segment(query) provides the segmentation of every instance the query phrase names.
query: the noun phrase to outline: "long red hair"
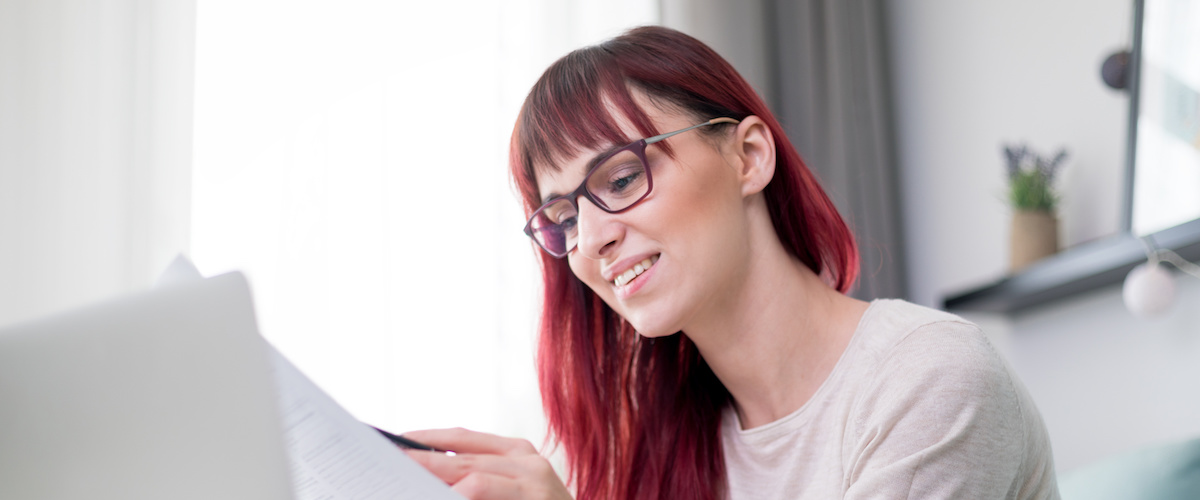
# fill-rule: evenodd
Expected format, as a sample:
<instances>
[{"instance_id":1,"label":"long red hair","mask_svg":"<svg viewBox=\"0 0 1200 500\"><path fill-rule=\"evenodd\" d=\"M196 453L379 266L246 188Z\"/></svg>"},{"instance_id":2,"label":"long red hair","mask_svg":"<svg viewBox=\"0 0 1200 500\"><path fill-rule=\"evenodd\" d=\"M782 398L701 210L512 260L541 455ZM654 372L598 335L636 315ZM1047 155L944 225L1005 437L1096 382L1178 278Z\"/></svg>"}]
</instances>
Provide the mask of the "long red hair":
<instances>
[{"instance_id":1,"label":"long red hair","mask_svg":"<svg viewBox=\"0 0 1200 500\"><path fill-rule=\"evenodd\" d=\"M571 481L580 500L685 498L717 500L725 488L725 472L719 432L721 413L731 398L693 344L683 333L656 339L643 338L572 273L567 262L538 251L544 283L537 356L539 383L553 441L565 448ZM582 150L637 140L624 135L612 110L634 125L643 138L658 134L647 115L634 101L632 90L702 120L718 117L744 118L754 114L766 122L776 141L777 169L764 194L776 233L787 250L842 292L848 291L857 276L859 259L852 234L763 101L731 65L703 43L683 33L663 27L638 27L599 45L579 49L561 58L546 70L525 100L513 133L510 155L511 175L522 196L527 216L540 206L537 169L557 169L556 164ZM672 155L666 142L659 144Z\"/></svg>"}]
</instances>

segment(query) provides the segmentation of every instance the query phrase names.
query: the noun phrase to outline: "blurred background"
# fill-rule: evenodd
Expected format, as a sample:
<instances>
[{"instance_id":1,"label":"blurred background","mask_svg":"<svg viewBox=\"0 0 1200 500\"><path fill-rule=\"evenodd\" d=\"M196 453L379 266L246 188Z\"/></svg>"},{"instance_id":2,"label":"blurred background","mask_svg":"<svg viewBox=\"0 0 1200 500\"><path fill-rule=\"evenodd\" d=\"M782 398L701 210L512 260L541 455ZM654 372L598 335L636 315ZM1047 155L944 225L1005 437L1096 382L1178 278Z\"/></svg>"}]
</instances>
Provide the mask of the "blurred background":
<instances>
[{"instance_id":1,"label":"blurred background","mask_svg":"<svg viewBox=\"0 0 1200 500\"><path fill-rule=\"evenodd\" d=\"M1130 92L1106 87L1099 70L1109 56L1132 48L1135 34L1133 0L1024 0L979 2L791 0L465 0L454 2L215 0L0 0L0 326L148 287L176 254L188 254L206 276L239 269L251 279L262 334L358 418L396 431L453 425L542 441L544 425L532 364L539 281L519 204L505 171L508 140L521 100L544 68L567 52L644 24L663 24L699 37L728 58L761 92L854 228L865 256L859 297L897 297L940 308L948 297L1011 277L1004 145L1021 143L1043 152L1070 151L1059 177L1059 246L1069 250L1129 233ZM1049 427L1060 472L1127 450L1200 436L1200 280L1179 279L1175 306L1153 319L1138 318L1124 308L1119 283L1108 284L1012 311L954 310L983 326L1031 391Z\"/></svg>"}]
</instances>

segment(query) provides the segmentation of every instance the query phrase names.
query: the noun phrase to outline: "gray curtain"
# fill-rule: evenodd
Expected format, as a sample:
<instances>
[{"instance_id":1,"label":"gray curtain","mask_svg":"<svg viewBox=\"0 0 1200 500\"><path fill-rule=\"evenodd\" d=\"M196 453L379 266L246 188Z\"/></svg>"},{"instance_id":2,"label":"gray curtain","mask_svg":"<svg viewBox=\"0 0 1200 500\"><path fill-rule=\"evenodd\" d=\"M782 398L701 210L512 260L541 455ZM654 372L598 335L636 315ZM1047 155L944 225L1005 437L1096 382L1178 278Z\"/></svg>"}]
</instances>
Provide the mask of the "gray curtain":
<instances>
[{"instance_id":1,"label":"gray curtain","mask_svg":"<svg viewBox=\"0 0 1200 500\"><path fill-rule=\"evenodd\" d=\"M904 297L906 291L899 193L888 93L889 86L882 2L875 0L768 0L766 26L771 32L768 45L772 66L773 109L809 167L813 169L856 235L862 259L861 278L853 295L860 298Z\"/></svg>"}]
</instances>

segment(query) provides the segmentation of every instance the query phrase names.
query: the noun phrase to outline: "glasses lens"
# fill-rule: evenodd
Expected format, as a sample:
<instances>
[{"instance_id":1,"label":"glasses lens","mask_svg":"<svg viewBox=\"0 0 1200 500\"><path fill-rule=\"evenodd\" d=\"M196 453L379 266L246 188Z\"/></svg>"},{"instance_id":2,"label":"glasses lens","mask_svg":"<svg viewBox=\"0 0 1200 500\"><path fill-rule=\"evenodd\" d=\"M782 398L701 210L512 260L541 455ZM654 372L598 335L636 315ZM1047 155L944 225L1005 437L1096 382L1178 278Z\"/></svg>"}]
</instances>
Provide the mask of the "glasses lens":
<instances>
[{"instance_id":1,"label":"glasses lens","mask_svg":"<svg viewBox=\"0 0 1200 500\"><path fill-rule=\"evenodd\" d=\"M632 151L627 149L619 152L607 159L597 167L587 181L587 189L590 194L604 204L607 210L616 211L626 208L637 202L649 191L649 181L645 166L641 158Z\"/></svg>"},{"instance_id":2,"label":"glasses lens","mask_svg":"<svg viewBox=\"0 0 1200 500\"><path fill-rule=\"evenodd\" d=\"M531 232L536 241L544 248L551 253L560 256L566 253L575 244L576 234L577 213L574 206L566 199L561 199L542 208L531 219Z\"/></svg>"}]
</instances>

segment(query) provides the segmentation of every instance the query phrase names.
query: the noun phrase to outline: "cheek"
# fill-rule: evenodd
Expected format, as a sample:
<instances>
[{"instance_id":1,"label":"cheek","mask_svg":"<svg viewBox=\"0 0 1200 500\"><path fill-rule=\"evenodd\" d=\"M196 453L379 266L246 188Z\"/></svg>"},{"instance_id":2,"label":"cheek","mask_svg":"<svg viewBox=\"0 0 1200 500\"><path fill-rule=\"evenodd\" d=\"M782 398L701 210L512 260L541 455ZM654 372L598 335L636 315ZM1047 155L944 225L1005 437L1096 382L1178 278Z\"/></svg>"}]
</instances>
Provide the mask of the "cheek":
<instances>
[{"instance_id":1,"label":"cheek","mask_svg":"<svg viewBox=\"0 0 1200 500\"><path fill-rule=\"evenodd\" d=\"M665 193L658 220L660 226L663 230L695 242L698 247L691 250L712 251L711 245L732 238L738 238L742 209L742 200L736 185L722 169L724 165L710 165L705 168L683 168L674 177L688 179L687 183L680 183L679 188Z\"/></svg>"},{"instance_id":2,"label":"cheek","mask_svg":"<svg viewBox=\"0 0 1200 500\"><path fill-rule=\"evenodd\" d=\"M599 267L599 263L590 259L583 257L577 255L577 251L573 251L567 258L570 267L574 275L587 286L607 301L609 298L607 294L611 291L605 285L606 283L600 275Z\"/></svg>"}]
</instances>

